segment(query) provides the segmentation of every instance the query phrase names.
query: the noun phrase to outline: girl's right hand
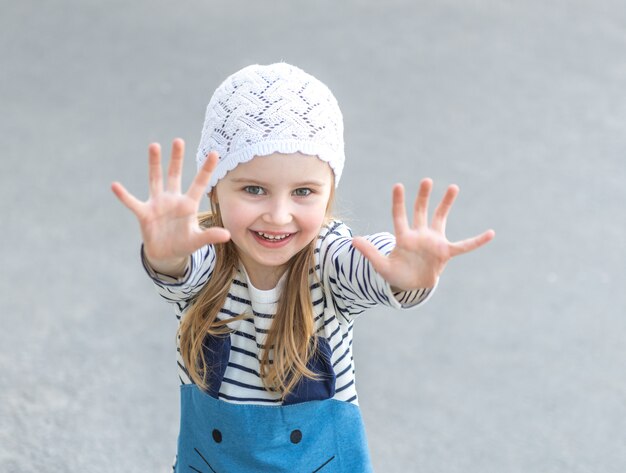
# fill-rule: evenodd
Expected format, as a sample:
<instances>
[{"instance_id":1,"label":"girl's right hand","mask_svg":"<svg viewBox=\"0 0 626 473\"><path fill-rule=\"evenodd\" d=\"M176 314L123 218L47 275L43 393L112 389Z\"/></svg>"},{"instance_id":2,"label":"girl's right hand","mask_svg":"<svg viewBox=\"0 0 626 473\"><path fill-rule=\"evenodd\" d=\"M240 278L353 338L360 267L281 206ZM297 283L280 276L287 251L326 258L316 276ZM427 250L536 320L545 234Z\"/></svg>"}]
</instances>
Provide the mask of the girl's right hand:
<instances>
[{"instance_id":1,"label":"girl's right hand","mask_svg":"<svg viewBox=\"0 0 626 473\"><path fill-rule=\"evenodd\" d=\"M149 178L150 192L148 200L143 203L130 193L118 181L112 184L111 189L120 201L135 214L140 224L144 247L144 253L149 263L155 271L175 277L183 275L189 256L203 245L227 242L231 237L226 229L218 227L204 229L199 226L197 214L202 196L210 180L211 175L218 161L217 153L211 152L185 194L181 194L181 177L184 152L184 141L176 138L173 142L165 189L163 189L163 181L161 161L161 149L159 144L154 143L149 146Z\"/></svg>"}]
</instances>

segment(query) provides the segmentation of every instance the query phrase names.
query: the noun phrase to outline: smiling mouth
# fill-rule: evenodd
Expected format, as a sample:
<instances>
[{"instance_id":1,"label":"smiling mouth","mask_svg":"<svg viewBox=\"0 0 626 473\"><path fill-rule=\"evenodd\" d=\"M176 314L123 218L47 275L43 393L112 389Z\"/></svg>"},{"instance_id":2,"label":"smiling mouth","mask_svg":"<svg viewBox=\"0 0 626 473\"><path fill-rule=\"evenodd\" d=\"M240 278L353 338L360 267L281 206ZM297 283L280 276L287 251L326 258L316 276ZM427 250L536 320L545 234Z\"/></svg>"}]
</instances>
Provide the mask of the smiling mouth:
<instances>
[{"instance_id":1,"label":"smiling mouth","mask_svg":"<svg viewBox=\"0 0 626 473\"><path fill-rule=\"evenodd\" d=\"M270 234L263 232L258 231L254 231L255 234L265 240L270 241L281 241L293 235L293 233L275 234Z\"/></svg>"},{"instance_id":2,"label":"smiling mouth","mask_svg":"<svg viewBox=\"0 0 626 473\"><path fill-rule=\"evenodd\" d=\"M297 232L289 233L280 233L274 232L270 233L262 231L250 230L250 233L256 242L256 243L269 250L280 249L289 245L292 240L297 236Z\"/></svg>"}]
</instances>

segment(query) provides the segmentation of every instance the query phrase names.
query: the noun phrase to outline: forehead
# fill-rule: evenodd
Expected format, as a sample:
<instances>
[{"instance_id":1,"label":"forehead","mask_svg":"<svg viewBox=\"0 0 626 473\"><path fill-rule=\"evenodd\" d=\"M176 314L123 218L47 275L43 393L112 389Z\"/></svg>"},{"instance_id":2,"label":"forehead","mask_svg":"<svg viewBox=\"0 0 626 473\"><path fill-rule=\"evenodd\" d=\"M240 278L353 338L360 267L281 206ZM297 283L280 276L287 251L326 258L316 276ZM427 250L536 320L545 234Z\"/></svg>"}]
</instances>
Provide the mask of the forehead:
<instances>
[{"instance_id":1,"label":"forehead","mask_svg":"<svg viewBox=\"0 0 626 473\"><path fill-rule=\"evenodd\" d=\"M251 161L240 164L231 171L222 179L226 181L233 180L246 179L273 182L293 183L311 180L320 181L321 184L330 184L332 177L332 171L328 163L321 160L316 156L299 153L287 154L276 153L266 156L256 156Z\"/></svg>"}]
</instances>

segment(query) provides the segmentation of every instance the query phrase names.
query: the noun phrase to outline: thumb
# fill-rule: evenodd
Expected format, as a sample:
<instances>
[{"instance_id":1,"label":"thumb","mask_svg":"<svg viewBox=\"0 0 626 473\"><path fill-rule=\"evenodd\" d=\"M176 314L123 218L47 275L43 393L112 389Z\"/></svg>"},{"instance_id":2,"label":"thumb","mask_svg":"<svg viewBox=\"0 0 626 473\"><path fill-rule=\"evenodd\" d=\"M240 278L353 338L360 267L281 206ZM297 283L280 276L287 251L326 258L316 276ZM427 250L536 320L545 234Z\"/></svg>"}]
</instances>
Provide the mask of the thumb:
<instances>
[{"instance_id":1,"label":"thumb","mask_svg":"<svg viewBox=\"0 0 626 473\"><path fill-rule=\"evenodd\" d=\"M372 265L376 271L384 277L388 266L388 260L386 256L380 252L376 246L366 239L362 237L354 237L352 241L352 246L364 256Z\"/></svg>"},{"instance_id":2,"label":"thumb","mask_svg":"<svg viewBox=\"0 0 626 473\"><path fill-rule=\"evenodd\" d=\"M200 248L206 245L211 244L224 243L230 240L230 232L224 228L218 227L211 227L197 232L192 238L192 245L195 248Z\"/></svg>"},{"instance_id":3,"label":"thumb","mask_svg":"<svg viewBox=\"0 0 626 473\"><path fill-rule=\"evenodd\" d=\"M136 198L129 192L125 188L121 183L117 182L113 182L111 185L111 189L120 202L128 208L132 212L137 216L141 215L141 210L143 206L143 202L140 201Z\"/></svg>"}]
</instances>

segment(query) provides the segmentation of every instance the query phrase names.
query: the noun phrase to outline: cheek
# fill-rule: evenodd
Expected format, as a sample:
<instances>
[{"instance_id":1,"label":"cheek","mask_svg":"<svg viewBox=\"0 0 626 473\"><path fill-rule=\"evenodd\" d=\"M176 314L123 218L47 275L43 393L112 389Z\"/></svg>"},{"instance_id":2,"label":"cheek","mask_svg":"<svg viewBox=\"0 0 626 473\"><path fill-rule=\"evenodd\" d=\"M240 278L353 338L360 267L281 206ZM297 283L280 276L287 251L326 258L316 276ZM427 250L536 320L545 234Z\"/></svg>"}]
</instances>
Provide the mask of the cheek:
<instances>
[{"instance_id":1,"label":"cheek","mask_svg":"<svg viewBox=\"0 0 626 473\"><path fill-rule=\"evenodd\" d=\"M301 228L308 232L318 232L323 224L326 217L326 205L317 205L317 206L305 209L301 214Z\"/></svg>"},{"instance_id":2,"label":"cheek","mask_svg":"<svg viewBox=\"0 0 626 473\"><path fill-rule=\"evenodd\" d=\"M238 206L235 208L231 205L220 206L221 216L224 227L232 233L235 234L242 231L249 223L248 215L245 206Z\"/></svg>"}]
</instances>

